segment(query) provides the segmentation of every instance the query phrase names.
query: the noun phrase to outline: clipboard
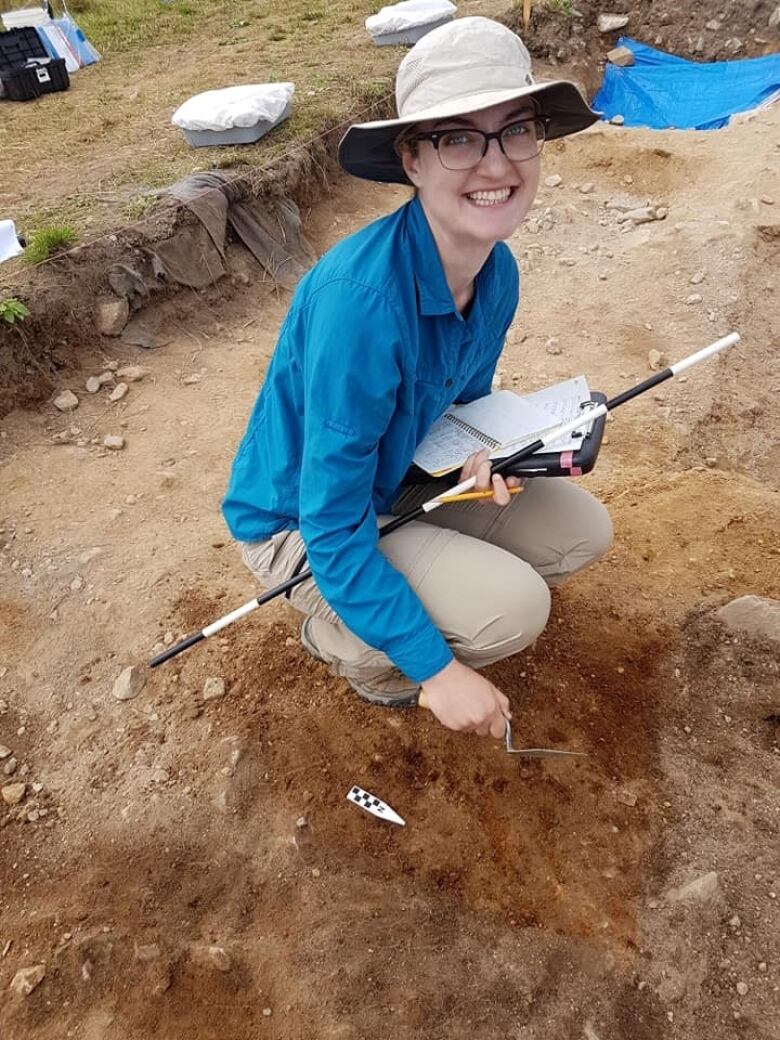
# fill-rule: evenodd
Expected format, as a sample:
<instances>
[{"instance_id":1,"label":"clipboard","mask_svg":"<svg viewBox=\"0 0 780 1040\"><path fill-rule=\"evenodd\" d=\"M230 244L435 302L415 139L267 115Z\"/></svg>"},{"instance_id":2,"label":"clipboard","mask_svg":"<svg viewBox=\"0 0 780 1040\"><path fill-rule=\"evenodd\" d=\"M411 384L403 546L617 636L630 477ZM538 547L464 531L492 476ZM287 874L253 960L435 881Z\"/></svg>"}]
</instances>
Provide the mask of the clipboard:
<instances>
[{"instance_id":1,"label":"clipboard","mask_svg":"<svg viewBox=\"0 0 780 1040\"><path fill-rule=\"evenodd\" d=\"M595 467L602 442L606 423L606 415L602 415L593 421L585 430L581 446L577 449L560 452L550 451L535 454L515 464L505 475L524 477L578 477L588 473ZM439 478L434 478L423 470L413 464L407 472L401 486L425 484L437 484L444 488L453 486L458 483L458 472L453 472ZM592 391L590 397L590 402L584 402L580 407L587 408L589 403L600 404L607 402L607 396L600 392Z\"/></svg>"}]
</instances>

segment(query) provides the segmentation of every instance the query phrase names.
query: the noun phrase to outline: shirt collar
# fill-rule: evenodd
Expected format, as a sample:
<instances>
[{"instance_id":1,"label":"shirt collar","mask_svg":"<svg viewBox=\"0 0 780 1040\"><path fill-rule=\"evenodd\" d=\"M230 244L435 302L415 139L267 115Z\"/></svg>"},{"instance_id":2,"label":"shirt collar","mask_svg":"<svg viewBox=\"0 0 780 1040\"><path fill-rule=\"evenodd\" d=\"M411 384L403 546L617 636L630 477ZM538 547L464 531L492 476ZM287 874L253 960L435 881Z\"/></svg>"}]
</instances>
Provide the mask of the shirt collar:
<instances>
[{"instance_id":1,"label":"shirt collar","mask_svg":"<svg viewBox=\"0 0 780 1040\"><path fill-rule=\"evenodd\" d=\"M418 295L420 314L425 315L441 315L455 312L456 308L451 291L447 283L442 264L434 238L418 197L409 202L407 223L411 248L414 274Z\"/></svg>"},{"instance_id":2,"label":"shirt collar","mask_svg":"<svg viewBox=\"0 0 780 1040\"><path fill-rule=\"evenodd\" d=\"M408 226L415 280L417 289L420 314L425 315L441 315L453 313L460 317L446 279L436 243L419 199L415 197L408 205ZM475 290L468 323L473 329L482 323L481 294L480 290L494 261L493 249L475 280Z\"/></svg>"}]
</instances>

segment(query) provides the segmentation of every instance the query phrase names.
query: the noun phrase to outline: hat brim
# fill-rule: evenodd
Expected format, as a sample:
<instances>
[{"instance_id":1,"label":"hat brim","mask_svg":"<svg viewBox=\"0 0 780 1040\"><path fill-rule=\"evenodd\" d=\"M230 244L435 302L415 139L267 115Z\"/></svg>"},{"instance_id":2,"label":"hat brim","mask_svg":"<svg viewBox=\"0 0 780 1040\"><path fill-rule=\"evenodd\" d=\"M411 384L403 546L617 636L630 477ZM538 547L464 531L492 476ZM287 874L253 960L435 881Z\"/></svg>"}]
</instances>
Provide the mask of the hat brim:
<instances>
[{"instance_id":1,"label":"hat brim","mask_svg":"<svg viewBox=\"0 0 780 1040\"><path fill-rule=\"evenodd\" d=\"M352 175L366 179L383 182L410 184L395 148L395 141L403 128L421 122L477 112L496 105L528 97L539 98L540 113L550 118L550 124L547 139L554 139L578 132L590 126L600 118L599 114L588 106L577 87L569 81L553 81L510 90L494 90L471 94L468 99L457 98L416 113L411 117L355 124L347 130L339 145L338 158L341 166Z\"/></svg>"}]
</instances>

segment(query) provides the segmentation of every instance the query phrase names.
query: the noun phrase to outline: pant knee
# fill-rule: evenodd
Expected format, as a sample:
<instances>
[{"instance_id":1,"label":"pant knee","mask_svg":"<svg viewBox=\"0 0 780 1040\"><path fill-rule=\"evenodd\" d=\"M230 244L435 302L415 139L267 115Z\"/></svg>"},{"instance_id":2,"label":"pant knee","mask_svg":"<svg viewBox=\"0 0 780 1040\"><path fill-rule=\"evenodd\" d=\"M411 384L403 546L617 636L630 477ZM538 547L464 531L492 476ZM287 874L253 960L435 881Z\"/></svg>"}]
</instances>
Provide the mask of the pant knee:
<instances>
[{"instance_id":1,"label":"pant knee","mask_svg":"<svg viewBox=\"0 0 780 1040\"><path fill-rule=\"evenodd\" d=\"M551 602L550 591L545 581L526 564L516 560L516 577L509 574L500 589L496 589L490 603L490 608L479 627L467 641L470 652L486 659L497 660L516 652L533 643L545 628L549 617ZM515 571L515 567L509 567L510 571Z\"/></svg>"}]
</instances>

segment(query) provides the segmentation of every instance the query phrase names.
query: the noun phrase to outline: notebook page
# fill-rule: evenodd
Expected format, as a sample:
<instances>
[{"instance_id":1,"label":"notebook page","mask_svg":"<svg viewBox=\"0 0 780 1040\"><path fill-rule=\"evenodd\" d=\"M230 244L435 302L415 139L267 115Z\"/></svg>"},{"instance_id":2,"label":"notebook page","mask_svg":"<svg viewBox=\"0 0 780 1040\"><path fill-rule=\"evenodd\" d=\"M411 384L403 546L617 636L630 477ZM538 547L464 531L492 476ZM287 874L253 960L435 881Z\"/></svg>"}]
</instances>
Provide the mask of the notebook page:
<instances>
[{"instance_id":1,"label":"notebook page","mask_svg":"<svg viewBox=\"0 0 780 1040\"><path fill-rule=\"evenodd\" d=\"M541 408L552 417L551 425L558 425L574 418L581 413L580 403L590 400L590 390L585 376L581 375L529 394L524 394L522 399ZM574 431L563 438L551 443L544 451L558 451L575 450L580 447L588 427L583 427L581 431Z\"/></svg>"},{"instance_id":2,"label":"notebook page","mask_svg":"<svg viewBox=\"0 0 780 1040\"><path fill-rule=\"evenodd\" d=\"M426 437L418 447L413 461L427 472L435 475L459 467L469 455L486 447L496 449L503 445L534 436L541 430L549 428L555 421L548 413L509 390L502 390L464 405L453 406L434 424Z\"/></svg>"}]
</instances>

